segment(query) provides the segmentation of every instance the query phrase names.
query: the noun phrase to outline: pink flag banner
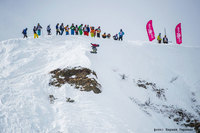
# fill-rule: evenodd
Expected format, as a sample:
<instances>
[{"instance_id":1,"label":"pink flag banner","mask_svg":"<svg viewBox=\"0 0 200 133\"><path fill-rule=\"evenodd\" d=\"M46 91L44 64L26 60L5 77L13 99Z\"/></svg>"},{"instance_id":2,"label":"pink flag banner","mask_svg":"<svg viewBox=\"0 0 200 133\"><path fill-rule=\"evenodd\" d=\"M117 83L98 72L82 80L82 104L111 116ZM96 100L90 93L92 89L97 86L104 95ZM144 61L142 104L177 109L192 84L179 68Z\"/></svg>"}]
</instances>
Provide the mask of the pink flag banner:
<instances>
[{"instance_id":1,"label":"pink flag banner","mask_svg":"<svg viewBox=\"0 0 200 133\"><path fill-rule=\"evenodd\" d=\"M153 41L155 39L155 35L152 23L152 20L151 20L147 23L146 28L149 39L149 41Z\"/></svg>"},{"instance_id":2,"label":"pink flag banner","mask_svg":"<svg viewBox=\"0 0 200 133\"><path fill-rule=\"evenodd\" d=\"M175 29L176 41L177 44L181 44L182 42L182 34L181 27L181 23L179 23L176 27Z\"/></svg>"}]
</instances>

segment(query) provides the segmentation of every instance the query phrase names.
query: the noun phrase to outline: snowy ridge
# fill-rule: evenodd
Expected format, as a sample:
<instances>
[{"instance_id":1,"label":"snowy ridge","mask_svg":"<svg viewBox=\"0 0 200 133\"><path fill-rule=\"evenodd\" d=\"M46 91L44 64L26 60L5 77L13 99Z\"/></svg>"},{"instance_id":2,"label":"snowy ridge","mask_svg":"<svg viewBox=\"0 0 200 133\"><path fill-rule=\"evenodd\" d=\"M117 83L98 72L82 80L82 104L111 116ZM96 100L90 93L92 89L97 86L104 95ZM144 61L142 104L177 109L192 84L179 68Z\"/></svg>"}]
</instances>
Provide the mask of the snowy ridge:
<instances>
[{"instance_id":1,"label":"snowy ridge","mask_svg":"<svg viewBox=\"0 0 200 133\"><path fill-rule=\"evenodd\" d=\"M195 115L199 116L192 107L194 104L199 105L200 86L199 69L200 59L199 47L193 47L179 46L174 44L168 45L160 45L153 43L138 41L126 41L122 42L77 36L45 36L38 39L30 38L26 40L20 39L12 39L0 42L0 128L0 132L4 133L13 132L20 132L24 133L29 132L38 132L53 133L57 132L68 133L139 133L154 132L154 128L182 128L167 117L153 111L149 111L150 115L141 110L141 108L130 99L133 98L144 104L150 98L152 103L162 105L173 105L185 109ZM49 72L58 68L74 67L80 66L89 68L97 73L99 82L102 86L102 93L97 95L92 92L82 92L69 85L64 85L60 88L49 86L50 75ZM166 101L158 98L151 90L138 87L136 83L139 79L154 83L158 86L165 89ZM90 54L91 47L90 42L100 44L97 54ZM54 104L50 104L48 96L52 94L57 98ZM76 103L66 103L66 96L74 99ZM123 74L127 77L125 80L120 79ZM190 100L193 98L197 101L194 103Z\"/></svg>"}]
</instances>

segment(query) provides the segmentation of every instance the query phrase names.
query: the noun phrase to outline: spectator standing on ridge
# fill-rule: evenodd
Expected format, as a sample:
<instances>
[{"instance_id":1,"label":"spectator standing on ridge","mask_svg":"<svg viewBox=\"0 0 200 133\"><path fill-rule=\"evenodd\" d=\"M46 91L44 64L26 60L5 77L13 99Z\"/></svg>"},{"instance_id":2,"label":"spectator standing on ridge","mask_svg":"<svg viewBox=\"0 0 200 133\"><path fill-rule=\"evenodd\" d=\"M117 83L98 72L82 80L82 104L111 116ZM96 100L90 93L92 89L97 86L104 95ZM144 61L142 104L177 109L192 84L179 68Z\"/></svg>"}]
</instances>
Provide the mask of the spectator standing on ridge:
<instances>
[{"instance_id":1,"label":"spectator standing on ridge","mask_svg":"<svg viewBox=\"0 0 200 133\"><path fill-rule=\"evenodd\" d=\"M83 28L84 35L88 36L87 35L87 28L86 24Z\"/></svg>"},{"instance_id":2,"label":"spectator standing on ridge","mask_svg":"<svg viewBox=\"0 0 200 133\"><path fill-rule=\"evenodd\" d=\"M124 33L122 30L122 28L119 33L119 40L123 41L123 37Z\"/></svg>"},{"instance_id":3,"label":"spectator standing on ridge","mask_svg":"<svg viewBox=\"0 0 200 133\"><path fill-rule=\"evenodd\" d=\"M81 24L78 28L79 30L79 34L82 35L83 33L83 27L82 29L83 24Z\"/></svg>"},{"instance_id":4,"label":"spectator standing on ridge","mask_svg":"<svg viewBox=\"0 0 200 133\"><path fill-rule=\"evenodd\" d=\"M38 38L37 29L35 25L33 29L34 37L34 38Z\"/></svg>"},{"instance_id":5,"label":"spectator standing on ridge","mask_svg":"<svg viewBox=\"0 0 200 133\"><path fill-rule=\"evenodd\" d=\"M166 34L163 39L163 43L166 44L168 44L168 37L167 39Z\"/></svg>"},{"instance_id":6,"label":"spectator standing on ridge","mask_svg":"<svg viewBox=\"0 0 200 133\"><path fill-rule=\"evenodd\" d=\"M88 24L87 27L87 36L89 36L90 28Z\"/></svg>"},{"instance_id":7,"label":"spectator standing on ridge","mask_svg":"<svg viewBox=\"0 0 200 133\"><path fill-rule=\"evenodd\" d=\"M59 22L58 24L57 22L56 29L56 35L58 35L59 34L60 35Z\"/></svg>"},{"instance_id":8,"label":"spectator standing on ridge","mask_svg":"<svg viewBox=\"0 0 200 133\"><path fill-rule=\"evenodd\" d=\"M96 30L97 34L97 37L100 38L100 34L101 32L100 25Z\"/></svg>"},{"instance_id":9,"label":"spectator standing on ridge","mask_svg":"<svg viewBox=\"0 0 200 133\"><path fill-rule=\"evenodd\" d=\"M77 25L76 24L75 30L75 34L78 35L79 29Z\"/></svg>"},{"instance_id":10,"label":"spectator standing on ridge","mask_svg":"<svg viewBox=\"0 0 200 133\"><path fill-rule=\"evenodd\" d=\"M94 37L95 30L94 27L90 27L91 31L90 29L91 37Z\"/></svg>"},{"instance_id":11,"label":"spectator standing on ridge","mask_svg":"<svg viewBox=\"0 0 200 133\"><path fill-rule=\"evenodd\" d=\"M37 28L38 36L42 35L41 34L41 31L42 27L38 22Z\"/></svg>"},{"instance_id":12,"label":"spectator standing on ridge","mask_svg":"<svg viewBox=\"0 0 200 133\"><path fill-rule=\"evenodd\" d=\"M160 44L162 40L161 35L161 34L160 32L157 38L159 44Z\"/></svg>"},{"instance_id":13,"label":"spectator standing on ridge","mask_svg":"<svg viewBox=\"0 0 200 133\"><path fill-rule=\"evenodd\" d=\"M62 35L64 31L64 26L63 22L60 26L60 31L61 31L60 35Z\"/></svg>"},{"instance_id":14,"label":"spectator standing on ridge","mask_svg":"<svg viewBox=\"0 0 200 133\"><path fill-rule=\"evenodd\" d=\"M22 34L25 36L22 38L28 38L27 33L28 28L25 28L22 32Z\"/></svg>"},{"instance_id":15,"label":"spectator standing on ridge","mask_svg":"<svg viewBox=\"0 0 200 133\"><path fill-rule=\"evenodd\" d=\"M74 35L74 32L75 28L73 22L70 28L71 30L71 35Z\"/></svg>"},{"instance_id":16,"label":"spectator standing on ridge","mask_svg":"<svg viewBox=\"0 0 200 133\"><path fill-rule=\"evenodd\" d=\"M69 28L70 30L69 25L68 25L65 27L66 35L69 35Z\"/></svg>"},{"instance_id":17,"label":"spectator standing on ridge","mask_svg":"<svg viewBox=\"0 0 200 133\"><path fill-rule=\"evenodd\" d=\"M48 35L51 35L51 29L49 24L47 27L47 31Z\"/></svg>"}]
</instances>

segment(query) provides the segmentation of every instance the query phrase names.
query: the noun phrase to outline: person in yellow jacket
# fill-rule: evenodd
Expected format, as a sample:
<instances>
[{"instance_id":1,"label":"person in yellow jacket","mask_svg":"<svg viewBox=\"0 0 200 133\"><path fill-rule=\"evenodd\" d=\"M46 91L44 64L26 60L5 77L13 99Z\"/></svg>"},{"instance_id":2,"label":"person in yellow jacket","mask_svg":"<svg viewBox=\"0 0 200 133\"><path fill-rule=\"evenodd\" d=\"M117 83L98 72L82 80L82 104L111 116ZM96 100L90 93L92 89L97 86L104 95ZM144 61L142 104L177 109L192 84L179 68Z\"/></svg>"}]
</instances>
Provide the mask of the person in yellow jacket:
<instances>
[{"instance_id":1,"label":"person in yellow jacket","mask_svg":"<svg viewBox=\"0 0 200 133\"><path fill-rule=\"evenodd\" d=\"M157 38L159 44L160 42L161 44L162 38L161 39L161 34L160 32Z\"/></svg>"},{"instance_id":2,"label":"person in yellow jacket","mask_svg":"<svg viewBox=\"0 0 200 133\"><path fill-rule=\"evenodd\" d=\"M91 37L94 37L95 32L95 28L94 27L90 27L91 31L90 29Z\"/></svg>"},{"instance_id":3,"label":"person in yellow jacket","mask_svg":"<svg viewBox=\"0 0 200 133\"><path fill-rule=\"evenodd\" d=\"M34 34L34 38L38 38L37 29L35 25L33 29Z\"/></svg>"},{"instance_id":4,"label":"person in yellow jacket","mask_svg":"<svg viewBox=\"0 0 200 133\"><path fill-rule=\"evenodd\" d=\"M65 28L66 34L67 35L69 35L69 31L70 29L68 24Z\"/></svg>"}]
</instances>

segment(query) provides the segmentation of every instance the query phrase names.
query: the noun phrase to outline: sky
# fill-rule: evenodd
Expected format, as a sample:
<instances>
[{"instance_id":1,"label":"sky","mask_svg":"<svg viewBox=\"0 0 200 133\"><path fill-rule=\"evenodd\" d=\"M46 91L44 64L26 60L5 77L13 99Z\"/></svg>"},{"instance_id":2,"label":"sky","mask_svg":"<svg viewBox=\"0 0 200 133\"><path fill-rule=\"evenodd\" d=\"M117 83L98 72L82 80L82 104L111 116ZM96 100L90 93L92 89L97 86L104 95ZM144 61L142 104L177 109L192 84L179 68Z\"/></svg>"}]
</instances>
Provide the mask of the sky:
<instances>
[{"instance_id":1,"label":"sky","mask_svg":"<svg viewBox=\"0 0 200 133\"><path fill-rule=\"evenodd\" d=\"M46 27L49 23L55 35L55 27L56 23L64 23L65 25L74 23L78 25L83 24L88 24L92 26L101 26L102 32L111 33L111 35L118 33L121 28L125 33L124 39L129 40L137 40L148 41L148 38L146 30L146 24L149 20L153 20L153 26L155 31L156 37L160 32L163 36L165 27L169 41L175 42L175 28L178 23L182 23L183 43L187 44L200 45L199 37L198 33L200 30L200 16L199 14L200 10L199 6L200 2L199 0L138 0L92 0L36 0L0 0L0 19L1 17L0 26L0 41L12 38L18 38L23 37L21 33L24 28L28 27L28 36L32 36L33 32L32 33L33 26L39 23L43 26L43 35L47 34L46 33Z\"/></svg>"}]
</instances>

